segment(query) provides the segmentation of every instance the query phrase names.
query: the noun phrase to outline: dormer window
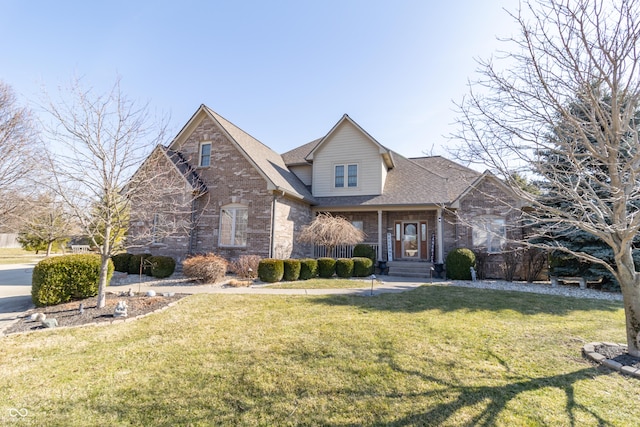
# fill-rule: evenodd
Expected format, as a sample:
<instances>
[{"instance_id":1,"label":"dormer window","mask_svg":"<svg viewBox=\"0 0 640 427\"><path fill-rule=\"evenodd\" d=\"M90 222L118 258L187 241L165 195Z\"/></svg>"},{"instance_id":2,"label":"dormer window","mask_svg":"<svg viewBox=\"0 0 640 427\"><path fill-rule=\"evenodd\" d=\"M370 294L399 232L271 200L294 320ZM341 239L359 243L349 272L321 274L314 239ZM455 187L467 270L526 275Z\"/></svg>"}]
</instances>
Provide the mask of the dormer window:
<instances>
[{"instance_id":1,"label":"dormer window","mask_svg":"<svg viewBox=\"0 0 640 427\"><path fill-rule=\"evenodd\" d=\"M206 167L210 166L211 158L211 143L202 143L200 146L200 155L199 166L202 167Z\"/></svg>"},{"instance_id":2,"label":"dormer window","mask_svg":"<svg viewBox=\"0 0 640 427\"><path fill-rule=\"evenodd\" d=\"M346 165L335 165L335 178L334 180L336 188L345 188L345 168L347 173L347 181L346 179L347 187L353 188L358 186L358 164L350 164Z\"/></svg>"}]
</instances>

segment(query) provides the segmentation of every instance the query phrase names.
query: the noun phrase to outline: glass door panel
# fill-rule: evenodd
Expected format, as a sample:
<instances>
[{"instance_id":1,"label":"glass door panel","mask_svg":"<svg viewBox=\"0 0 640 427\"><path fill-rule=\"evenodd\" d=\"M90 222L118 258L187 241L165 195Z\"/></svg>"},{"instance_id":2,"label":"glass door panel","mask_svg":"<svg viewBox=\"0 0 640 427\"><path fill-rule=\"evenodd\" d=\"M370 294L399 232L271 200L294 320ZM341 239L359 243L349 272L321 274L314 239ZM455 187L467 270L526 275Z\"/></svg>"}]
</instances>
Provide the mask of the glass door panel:
<instances>
[{"instance_id":1,"label":"glass door panel","mask_svg":"<svg viewBox=\"0 0 640 427\"><path fill-rule=\"evenodd\" d=\"M404 223L403 226L402 252L404 258L419 258L418 232L418 223Z\"/></svg>"}]
</instances>

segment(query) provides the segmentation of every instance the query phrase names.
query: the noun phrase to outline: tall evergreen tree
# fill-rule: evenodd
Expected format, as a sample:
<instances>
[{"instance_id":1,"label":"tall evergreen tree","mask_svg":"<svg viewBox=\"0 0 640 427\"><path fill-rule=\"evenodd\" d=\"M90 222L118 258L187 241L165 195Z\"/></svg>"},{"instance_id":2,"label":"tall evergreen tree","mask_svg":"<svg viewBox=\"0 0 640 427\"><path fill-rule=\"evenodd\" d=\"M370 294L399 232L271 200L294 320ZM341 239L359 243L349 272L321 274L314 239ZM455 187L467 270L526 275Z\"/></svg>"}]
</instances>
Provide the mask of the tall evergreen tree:
<instances>
[{"instance_id":1,"label":"tall evergreen tree","mask_svg":"<svg viewBox=\"0 0 640 427\"><path fill-rule=\"evenodd\" d=\"M609 200L608 205L612 206L615 195L611 193L610 178L606 166L601 162L594 161L585 145L585 140L593 146L602 145L602 141L595 135L585 135L578 124L593 120L608 120L596 115L591 101L585 99L583 94L578 94L576 98L568 107L571 117L559 117L549 136L550 147L540 152L540 163L538 167L543 176L553 176L556 180L546 180L541 183L541 201L548 206L567 211L573 210L572 202L562 194L566 185L576 187L582 185L591 189L594 197L600 200ZM551 218L545 218L539 223L545 225L546 233L532 239L533 243L559 248L551 253L550 268L551 275L573 277L602 278L602 287L610 289L619 289L619 285L611 271L601 264L591 262L574 254L586 254L603 261L613 267L615 264L614 253L611 247L600 238L579 228L563 222L559 222L547 228ZM640 131L640 110L630 118L627 133L620 138L625 142L615 155L630 159L637 154L638 146L634 143ZM600 107L611 112L612 94L602 94L597 84L593 84L591 88L595 93L601 93L599 101ZM640 263L640 238L635 238L633 256L637 269ZM578 158L582 167L576 170L567 157L566 146L572 146L571 155ZM618 96L618 103L624 109L627 103L623 96ZM611 123L602 123L602 129L607 128ZM595 219L586 217L585 222Z\"/></svg>"}]
</instances>

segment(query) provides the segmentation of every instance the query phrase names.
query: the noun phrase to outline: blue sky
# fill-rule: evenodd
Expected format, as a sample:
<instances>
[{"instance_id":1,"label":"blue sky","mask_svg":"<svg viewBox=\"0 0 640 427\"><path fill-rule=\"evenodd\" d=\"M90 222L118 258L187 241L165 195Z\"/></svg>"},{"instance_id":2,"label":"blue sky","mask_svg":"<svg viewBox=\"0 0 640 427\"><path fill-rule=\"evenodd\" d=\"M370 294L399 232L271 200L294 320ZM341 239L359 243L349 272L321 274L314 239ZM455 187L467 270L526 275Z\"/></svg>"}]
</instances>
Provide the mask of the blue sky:
<instances>
[{"instance_id":1,"label":"blue sky","mask_svg":"<svg viewBox=\"0 0 640 427\"><path fill-rule=\"evenodd\" d=\"M153 110L170 114L170 136L174 136L201 104L205 104L280 153L325 135L345 112L382 144L408 157L424 155L425 151L443 155L455 116L452 100L460 100L467 90L467 80L474 77L475 58L486 58L503 46L495 38L512 35L517 29L503 9L515 10L518 0L380 1L375 0L259 1L42 1L0 0L0 79L14 88L23 103L37 101L43 87L53 92L76 76L83 76L84 84L105 92L120 75L126 96L149 104Z\"/></svg>"}]
</instances>

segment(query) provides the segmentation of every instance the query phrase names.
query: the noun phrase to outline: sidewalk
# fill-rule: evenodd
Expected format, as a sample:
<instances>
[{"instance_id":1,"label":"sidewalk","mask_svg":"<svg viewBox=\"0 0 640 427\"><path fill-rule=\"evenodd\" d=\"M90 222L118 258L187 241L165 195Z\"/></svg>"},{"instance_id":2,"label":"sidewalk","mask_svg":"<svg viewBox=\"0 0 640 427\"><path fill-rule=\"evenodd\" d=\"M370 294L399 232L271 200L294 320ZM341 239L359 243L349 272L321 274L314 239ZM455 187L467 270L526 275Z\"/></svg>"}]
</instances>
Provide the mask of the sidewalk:
<instances>
[{"instance_id":1,"label":"sidewalk","mask_svg":"<svg viewBox=\"0 0 640 427\"><path fill-rule=\"evenodd\" d=\"M255 284L248 287L233 287L220 284L208 285L200 285L180 279L172 280L155 280L144 277L141 283L136 275L132 278L114 280L107 290L127 290L131 288L134 292L152 290L159 294L172 292L189 294L212 293L227 294L282 295L346 295L350 294L366 296L409 291L427 283L430 279L414 278L407 278L388 276L378 276L374 281L372 290L370 279L354 280L354 288L324 289L285 289L269 288L269 284Z\"/></svg>"}]
</instances>

